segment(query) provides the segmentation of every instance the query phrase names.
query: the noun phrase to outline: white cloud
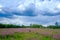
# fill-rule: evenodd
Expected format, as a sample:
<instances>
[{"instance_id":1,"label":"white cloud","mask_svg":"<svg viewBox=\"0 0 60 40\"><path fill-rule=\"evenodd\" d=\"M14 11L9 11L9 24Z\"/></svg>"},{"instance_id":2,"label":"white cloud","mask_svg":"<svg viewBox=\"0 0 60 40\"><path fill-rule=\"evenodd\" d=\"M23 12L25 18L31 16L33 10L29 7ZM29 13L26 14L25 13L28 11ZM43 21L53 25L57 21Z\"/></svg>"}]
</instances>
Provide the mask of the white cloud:
<instances>
[{"instance_id":1,"label":"white cloud","mask_svg":"<svg viewBox=\"0 0 60 40\"><path fill-rule=\"evenodd\" d=\"M60 2L55 0L50 0L52 1L46 0L42 1L38 0L24 0L22 3L20 0L19 4L20 3L18 7L17 7L19 11L20 8L20 11L25 11L28 7L29 9L30 4L33 3L31 4L35 5L35 10L38 11L36 10L41 11L39 10L43 11L47 11L53 13L58 13L59 12L59 8ZM32 8L32 7L31 6L31 8Z\"/></svg>"},{"instance_id":2,"label":"white cloud","mask_svg":"<svg viewBox=\"0 0 60 40\"><path fill-rule=\"evenodd\" d=\"M57 6L58 9L60 9L60 2Z\"/></svg>"},{"instance_id":3,"label":"white cloud","mask_svg":"<svg viewBox=\"0 0 60 40\"><path fill-rule=\"evenodd\" d=\"M1 12L3 10L1 9L0 9Z\"/></svg>"},{"instance_id":4,"label":"white cloud","mask_svg":"<svg viewBox=\"0 0 60 40\"><path fill-rule=\"evenodd\" d=\"M11 24L22 25L22 24L27 25L34 24L38 24L47 25L45 26L50 25L55 25L53 24L57 21L58 22L60 22L60 18L59 20L60 16L46 16L40 15L32 17L26 16L19 16L15 15L11 18L13 19L8 18L0 18L1 19L0 22L1 23Z\"/></svg>"},{"instance_id":5,"label":"white cloud","mask_svg":"<svg viewBox=\"0 0 60 40\"><path fill-rule=\"evenodd\" d=\"M18 9L21 11L25 11L25 6L22 4L18 6Z\"/></svg>"},{"instance_id":6,"label":"white cloud","mask_svg":"<svg viewBox=\"0 0 60 40\"><path fill-rule=\"evenodd\" d=\"M0 5L0 11L2 11L2 7L4 6Z\"/></svg>"},{"instance_id":7,"label":"white cloud","mask_svg":"<svg viewBox=\"0 0 60 40\"><path fill-rule=\"evenodd\" d=\"M0 9L1 8L4 6L0 5Z\"/></svg>"},{"instance_id":8,"label":"white cloud","mask_svg":"<svg viewBox=\"0 0 60 40\"><path fill-rule=\"evenodd\" d=\"M54 14L58 12L60 12L59 9L60 9L60 5L58 1L54 1L54 0L48 1L48 0L42 1L42 2L40 0L25 0L23 2L19 2L19 5L17 6L18 10L22 11L22 12L25 11L27 8L29 8L30 5L31 3L35 5L35 11L34 14L35 14L36 11L36 14L37 16L34 16L34 17L32 16L32 17L31 16L17 16L17 15L13 15L11 19L10 18L0 18L1 20L0 21L1 23L8 23L8 24L17 24L17 25L21 25L24 24L24 25L29 25L29 24L42 24L42 25L53 25L56 21L60 22L60 19L59 18L60 18L60 15L57 15L57 16L44 16L42 14L43 11L50 12L51 14L54 13ZM40 11L40 10L42 10ZM1 7L1 6L0 6ZM32 7L31 7L32 8ZM41 12L42 11L42 12Z\"/></svg>"}]
</instances>

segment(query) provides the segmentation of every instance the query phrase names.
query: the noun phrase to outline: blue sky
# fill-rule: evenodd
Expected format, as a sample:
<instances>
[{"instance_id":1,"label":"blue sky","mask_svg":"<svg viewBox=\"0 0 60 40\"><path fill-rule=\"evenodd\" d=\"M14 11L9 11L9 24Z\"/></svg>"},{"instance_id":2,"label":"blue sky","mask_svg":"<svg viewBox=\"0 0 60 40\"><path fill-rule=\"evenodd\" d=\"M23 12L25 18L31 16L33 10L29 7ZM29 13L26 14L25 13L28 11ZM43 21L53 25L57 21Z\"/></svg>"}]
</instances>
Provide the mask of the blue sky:
<instances>
[{"instance_id":1,"label":"blue sky","mask_svg":"<svg viewBox=\"0 0 60 40\"><path fill-rule=\"evenodd\" d=\"M41 24L46 26L47 25L55 25L53 24L57 21L58 22L60 22L60 18L59 20L60 16L60 0L0 0L0 23L13 24L22 25L22 24L26 25L33 24Z\"/></svg>"}]
</instances>

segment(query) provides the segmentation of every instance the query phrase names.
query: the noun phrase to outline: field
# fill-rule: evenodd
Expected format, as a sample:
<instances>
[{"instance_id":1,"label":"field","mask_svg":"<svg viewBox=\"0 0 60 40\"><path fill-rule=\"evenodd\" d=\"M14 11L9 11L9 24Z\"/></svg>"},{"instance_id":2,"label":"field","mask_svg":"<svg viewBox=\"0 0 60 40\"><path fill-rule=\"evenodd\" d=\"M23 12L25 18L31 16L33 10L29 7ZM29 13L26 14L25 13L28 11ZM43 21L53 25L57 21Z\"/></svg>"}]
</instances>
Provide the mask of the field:
<instances>
[{"instance_id":1,"label":"field","mask_svg":"<svg viewBox=\"0 0 60 40\"><path fill-rule=\"evenodd\" d=\"M46 29L42 28L0 28L0 40L60 40L60 29L50 29L44 28Z\"/></svg>"}]
</instances>

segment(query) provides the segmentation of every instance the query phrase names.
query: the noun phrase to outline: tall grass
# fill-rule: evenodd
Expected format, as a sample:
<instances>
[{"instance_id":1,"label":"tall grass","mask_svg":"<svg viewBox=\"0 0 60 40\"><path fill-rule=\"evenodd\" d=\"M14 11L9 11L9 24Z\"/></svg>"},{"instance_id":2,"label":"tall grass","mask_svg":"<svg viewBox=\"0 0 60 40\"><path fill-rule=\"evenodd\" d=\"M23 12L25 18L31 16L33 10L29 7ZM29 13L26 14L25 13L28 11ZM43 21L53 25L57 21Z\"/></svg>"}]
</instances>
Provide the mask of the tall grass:
<instances>
[{"instance_id":1,"label":"tall grass","mask_svg":"<svg viewBox=\"0 0 60 40\"><path fill-rule=\"evenodd\" d=\"M17 33L10 35L0 35L0 40L57 40L55 39L51 36L45 36L38 33L26 32L27 33L22 32L21 33Z\"/></svg>"}]
</instances>

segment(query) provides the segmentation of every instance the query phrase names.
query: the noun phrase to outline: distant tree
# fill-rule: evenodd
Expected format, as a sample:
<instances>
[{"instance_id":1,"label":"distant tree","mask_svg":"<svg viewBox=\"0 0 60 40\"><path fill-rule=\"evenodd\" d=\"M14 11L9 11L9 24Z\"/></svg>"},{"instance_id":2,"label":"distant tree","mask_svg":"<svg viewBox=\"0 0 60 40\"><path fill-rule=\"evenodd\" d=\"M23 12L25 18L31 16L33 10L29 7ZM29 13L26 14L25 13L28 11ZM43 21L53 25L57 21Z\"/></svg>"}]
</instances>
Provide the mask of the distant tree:
<instances>
[{"instance_id":1,"label":"distant tree","mask_svg":"<svg viewBox=\"0 0 60 40\"><path fill-rule=\"evenodd\" d=\"M20 26L23 28L26 28L26 26L24 25Z\"/></svg>"},{"instance_id":2,"label":"distant tree","mask_svg":"<svg viewBox=\"0 0 60 40\"><path fill-rule=\"evenodd\" d=\"M49 26L46 27L48 28L59 29L60 27L60 26L53 25L49 25Z\"/></svg>"},{"instance_id":3,"label":"distant tree","mask_svg":"<svg viewBox=\"0 0 60 40\"><path fill-rule=\"evenodd\" d=\"M42 28L43 26L42 25L34 24L30 24L30 27L33 28Z\"/></svg>"},{"instance_id":4,"label":"distant tree","mask_svg":"<svg viewBox=\"0 0 60 40\"><path fill-rule=\"evenodd\" d=\"M56 22L55 25L58 26L58 22Z\"/></svg>"},{"instance_id":5,"label":"distant tree","mask_svg":"<svg viewBox=\"0 0 60 40\"><path fill-rule=\"evenodd\" d=\"M51 28L55 29L57 27L54 25L50 25L48 26L47 27L47 28Z\"/></svg>"}]
</instances>

